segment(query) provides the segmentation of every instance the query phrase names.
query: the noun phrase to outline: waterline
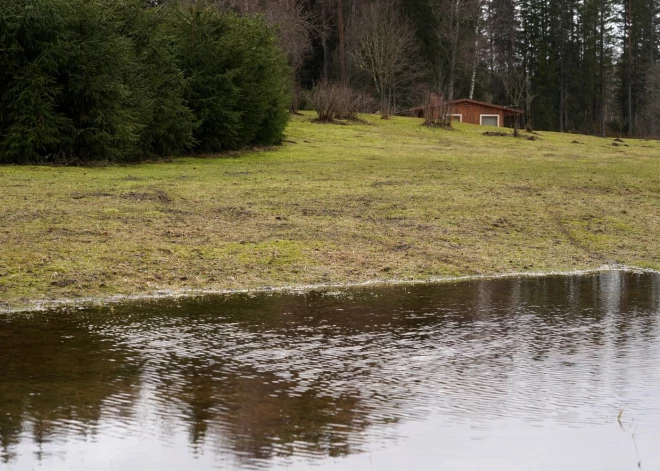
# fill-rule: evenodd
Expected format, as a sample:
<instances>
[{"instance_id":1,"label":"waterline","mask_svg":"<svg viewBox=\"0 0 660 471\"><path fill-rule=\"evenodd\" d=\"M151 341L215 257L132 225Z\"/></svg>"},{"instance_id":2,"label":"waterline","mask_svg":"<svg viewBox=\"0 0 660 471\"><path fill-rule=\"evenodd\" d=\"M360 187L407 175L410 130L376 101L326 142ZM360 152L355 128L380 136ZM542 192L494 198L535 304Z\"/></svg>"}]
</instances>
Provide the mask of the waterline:
<instances>
[{"instance_id":1,"label":"waterline","mask_svg":"<svg viewBox=\"0 0 660 471\"><path fill-rule=\"evenodd\" d=\"M300 285L268 286L255 288L235 289L195 289L157 290L150 293L127 295L119 294L106 297L89 297L40 300L27 301L23 306L6 308L0 307L0 314L13 314L53 310L58 308L81 309L98 306L145 301L171 300L185 298L199 298L207 296L228 296L242 294L265 294L300 293L316 291L340 290L367 287L415 285L449 283L482 280L491 280L515 278L536 278L552 276L580 276L606 272L634 273L643 274L660 274L660 270L640 268L632 266L606 264L598 268L566 271L556 271L510 272L498 274L468 275L440 277L431 277L423 279L376 279L359 282L309 284Z\"/></svg>"}]
</instances>

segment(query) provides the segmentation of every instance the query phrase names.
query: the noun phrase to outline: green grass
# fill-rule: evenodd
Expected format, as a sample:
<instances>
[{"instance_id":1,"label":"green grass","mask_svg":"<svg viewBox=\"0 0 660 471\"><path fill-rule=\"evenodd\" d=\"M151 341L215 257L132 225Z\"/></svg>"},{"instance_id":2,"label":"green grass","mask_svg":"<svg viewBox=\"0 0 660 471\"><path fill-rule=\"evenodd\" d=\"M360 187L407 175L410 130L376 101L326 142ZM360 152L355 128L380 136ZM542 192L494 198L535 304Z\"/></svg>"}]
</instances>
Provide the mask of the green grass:
<instances>
[{"instance_id":1,"label":"green grass","mask_svg":"<svg viewBox=\"0 0 660 471\"><path fill-rule=\"evenodd\" d=\"M532 271L586 269L612 263L660 269L660 142L631 140L614 147L611 139L541 132L537 141L481 135L485 128L458 123L454 131L422 127L419 119L397 118L387 121L367 116L368 124L331 125L315 124L309 115L292 118L283 147L214 157L179 159L164 163L100 167L0 167L0 304L6 308L26 305L36 300L149 293L162 289L226 289L307 284L358 282L376 279L426 279L430 277Z\"/></svg>"}]
</instances>

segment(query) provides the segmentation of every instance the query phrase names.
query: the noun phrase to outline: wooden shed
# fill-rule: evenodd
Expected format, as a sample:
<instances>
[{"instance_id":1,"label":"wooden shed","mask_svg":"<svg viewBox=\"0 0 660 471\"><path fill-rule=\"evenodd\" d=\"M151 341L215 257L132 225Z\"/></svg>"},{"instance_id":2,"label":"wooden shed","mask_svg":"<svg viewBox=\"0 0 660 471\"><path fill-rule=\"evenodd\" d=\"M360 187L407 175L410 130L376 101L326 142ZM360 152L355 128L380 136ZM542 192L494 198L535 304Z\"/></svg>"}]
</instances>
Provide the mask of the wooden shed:
<instances>
[{"instance_id":1,"label":"wooden shed","mask_svg":"<svg viewBox=\"0 0 660 471\"><path fill-rule=\"evenodd\" d=\"M431 108L434 112L441 113L446 113L451 116L452 120L467 123L487 126L504 127L506 121L510 121L510 119L523 114L523 111L515 108L507 107L465 98L451 101L442 106L437 96L431 96L430 105L412 108L408 110L407 115L423 117L425 109Z\"/></svg>"},{"instance_id":2,"label":"wooden shed","mask_svg":"<svg viewBox=\"0 0 660 471\"><path fill-rule=\"evenodd\" d=\"M501 127L505 125L505 118L512 117L523 114L522 110L492 104L469 99L459 99L448 102L449 108L449 113L453 120L480 125Z\"/></svg>"}]
</instances>

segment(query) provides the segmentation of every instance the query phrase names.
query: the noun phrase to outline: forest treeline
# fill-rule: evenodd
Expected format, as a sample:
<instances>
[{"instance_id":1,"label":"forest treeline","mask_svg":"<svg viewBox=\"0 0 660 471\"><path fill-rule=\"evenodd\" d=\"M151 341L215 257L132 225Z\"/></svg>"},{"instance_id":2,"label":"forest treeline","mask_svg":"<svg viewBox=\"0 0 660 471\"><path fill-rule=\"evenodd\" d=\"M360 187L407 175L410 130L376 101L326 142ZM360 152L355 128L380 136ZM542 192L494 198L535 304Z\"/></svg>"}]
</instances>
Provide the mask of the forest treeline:
<instances>
[{"instance_id":1,"label":"forest treeline","mask_svg":"<svg viewBox=\"0 0 660 471\"><path fill-rule=\"evenodd\" d=\"M309 106L306 91L325 81L333 81L373 94L380 109L390 107L394 113L412 105L421 105L429 92L438 93L446 99L469 98L519 107L525 111L525 125L541 130L570 131L601 135L605 134L660 135L660 0L214 0L222 8L252 15L261 14L269 23L278 25L281 43L287 53L294 73L299 106Z\"/></svg>"},{"instance_id":2,"label":"forest treeline","mask_svg":"<svg viewBox=\"0 0 660 471\"><path fill-rule=\"evenodd\" d=\"M288 119L290 100L290 70L273 28L261 18L221 11L213 5L150 5L140 0L1 0L0 5L0 162L11 163L139 160L153 156L219 151L253 145L268 145L280 142Z\"/></svg>"},{"instance_id":3,"label":"forest treeline","mask_svg":"<svg viewBox=\"0 0 660 471\"><path fill-rule=\"evenodd\" d=\"M432 93L447 101L466 97L524 109L523 127L594 134L660 135L660 0L1 0L0 5L0 162L87 161L121 161L194 152L211 152L280 142L290 109L315 108L328 116L353 117L357 111L379 111L384 117L427 102Z\"/></svg>"}]
</instances>

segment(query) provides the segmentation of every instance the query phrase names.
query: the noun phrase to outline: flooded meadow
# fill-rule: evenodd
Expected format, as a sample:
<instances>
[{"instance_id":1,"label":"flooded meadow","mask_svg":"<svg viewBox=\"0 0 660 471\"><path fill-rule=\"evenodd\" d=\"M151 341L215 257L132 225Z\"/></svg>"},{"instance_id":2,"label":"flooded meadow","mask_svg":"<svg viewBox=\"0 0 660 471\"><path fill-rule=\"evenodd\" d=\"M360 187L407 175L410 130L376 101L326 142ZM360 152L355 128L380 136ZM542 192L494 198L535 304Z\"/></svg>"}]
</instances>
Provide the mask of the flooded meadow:
<instances>
[{"instance_id":1,"label":"flooded meadow","mask_svg":"<svg viewBox=\"0 0 660 471\"><path fill-rule=\"evenodd\" d=\"M464 281L454 283L360 288L302 293L242 294L153 301L0 315L0 470L88 470L275 469L404 470L408 469L507 470L660 469L660 274L606 271L585 275Z\"/></svg>"}]
</instances>

